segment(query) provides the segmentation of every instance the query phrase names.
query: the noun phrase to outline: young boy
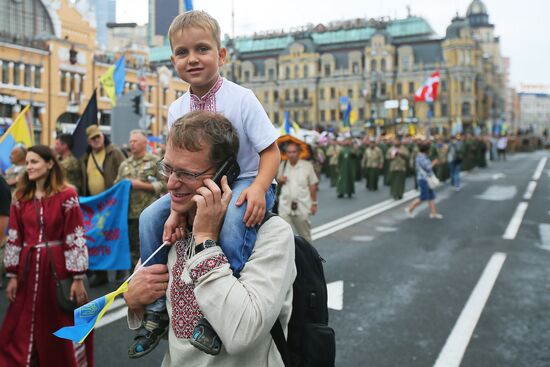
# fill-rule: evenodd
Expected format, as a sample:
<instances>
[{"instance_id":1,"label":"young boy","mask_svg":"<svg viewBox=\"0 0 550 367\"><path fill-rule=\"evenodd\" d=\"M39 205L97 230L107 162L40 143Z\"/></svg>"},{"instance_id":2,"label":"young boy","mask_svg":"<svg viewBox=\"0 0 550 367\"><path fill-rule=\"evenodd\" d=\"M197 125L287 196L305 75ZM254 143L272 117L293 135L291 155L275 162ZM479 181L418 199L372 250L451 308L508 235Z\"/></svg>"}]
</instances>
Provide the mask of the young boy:
<instances>
[{"instance_id":1,"label":"young boy","mask_svg":"<svg viewBox=\"0 0 550 367\"><path fill-rule=\"evenodd\" d=\"M225 63L226 49L221 47L219 26L216 20L204 11L190 11L176 17L170 26L168 34L172 50L171 61L179 77L191 85L189 91L172 103L169 108L168 123L169 128L176 119L193 110L206 110L223 114L237 128L240 144L237 160L241 174L231 186L233 194L220 234L220 244L231 265L232 273L237 277L251 254L256 237L256 230L266 211L273 206L275 195L273 182L278 170L280 155L276 141L278 134L261 105L251 90L239 86L219 76L219 68ZM142 212L139 223L141 260L146 260L163 241L174 241L179 230L185 223L185 219L170 211L170 197L165 195ZM162 336L166 334L169 321L166 312L165 297L146 307L143 324L128 351L130 358L139 358L154 349ZM203 319L197 325L190 340L193 345L209 354L218 354L221 347L221 341L207 321ZM160 251L150 264L166 264L168 251ZM199 180L200 172L187 172Z\"/></svg>"}]
</instances>

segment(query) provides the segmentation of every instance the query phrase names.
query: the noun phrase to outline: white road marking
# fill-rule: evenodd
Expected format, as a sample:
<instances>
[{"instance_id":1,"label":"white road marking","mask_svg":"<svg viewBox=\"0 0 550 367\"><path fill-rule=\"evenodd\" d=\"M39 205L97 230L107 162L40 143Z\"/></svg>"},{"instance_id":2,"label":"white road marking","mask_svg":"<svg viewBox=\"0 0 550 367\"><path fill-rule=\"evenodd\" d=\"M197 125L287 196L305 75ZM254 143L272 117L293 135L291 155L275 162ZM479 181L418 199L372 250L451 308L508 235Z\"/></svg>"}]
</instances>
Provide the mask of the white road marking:
<instances>
[{"instance_id":1,"label":"white road marking","mask_svg":"<svg viewBox=\"0 0 550 367\"><path fill-rule=\"evenodd\" d=\"M390 227L378 226L374 229L379 232L388 233L394 232L398 230L398 228L394 227Z\"/></svg>"},{"instance_id":2,"label":"white road marking","mask_svg":"<svg viewBox=\"0 0 550 367\"><path fill-rule=\"evenodd\" d=\"M541 176L545 165L547 161L547 157L543 157L539 162L534 174L533 175L533 180L537 181Z\"/></svg>"},{"instance_id":3,"label":"white road marking","mask_svg":"<svg viewBox=\"0 0 550 367\"><path fill-rule=\"evenodd\" d=\"M95 328L97 329L116 321L127 316L127 307L125 306L105 314L101 320L98 323Z\"/></svg>"},{"instance_id":4,"label":"white road marking","mask_svg":"<svg viewBox=\"0 0 550 367\"><path fill-rule=\"evenodd\" d=\"M514 186L508 186L492 185L487 188L482 194L477 196L477 198L490 201L500 201L509 200L514 198L517 192L517 188Z\"/></svg>"},{"instance_id":5,"label":"white road marking","mask_svg":"<svg viewBox=\"0 0 550 367\"><path fill-rule=\"evenodd\" d=\"M498 180L498 179L506 177L506 175L502 173L498 172L500 173L493 174L492 177L493 180Z\"/></svg>"},{"instance_id":6,"label":"white road marking","mask_svg":"<svg viewBox=\"0 0 550 367\"><path fill-rule=\"evenodd\" d=\"M531 199L535 189L537 185L537 181L530 181L527 187L526 191L523 196L524 200L529 200Z\"/></svg>"},{"instance_id":7,"label":"white road marking","mask_svg":"<svg viewBox=\"0 0 550 367\"><path fill-rule=\"evenodd\" d=\"M540 224L539 225L539 234L541 239L541 243L537 246L540 248L547 251L550 251L550 224L542 223Z\"/></svg>"},{"instance_id":8,"label":"white road marking","mask_svg":"<svg viewBox=\"0 0 550 367\"><path fill-rule=\"evenodd\" d=\"M353 241L360 242L369 242L373 240L374 240L375 237L374 236L362 235L360 236L354 236L350 239Z\"/></svg>"},{"instance_id":9,"label":"white road marking","mask_svg":"<svg viewBox=\"0 0 550 367\"><path fill-rule=\"evenodd\" d=\"M377 215L385 211L403 204L417 197L418 193L414 190L410 190L404 194L403 199L397 200L390 199L362 210L356 212L341 218L337 220L326 223L318 227L312 229L312 239L316 240L324 237L360 222Z\"/></svg>"},{"instance_id":10,"label":"white road marking","mask_svg":"<svg viewBox=\"0 0 550 367\"><path fill-rule=\"evenodd\" d=\"M453 329L447 340L436 361L434 367L456 367L460 366L464 353L483 310L504 262L506 258L506 254L502 253L494 253L485 268L478 282L472 292Z\"/></svg>"},{"instance_id":11,"label":"white road marking","mask_svg":"<svg viewBox=\"0 0 550 367\"><path fill-rule=\"evenodd\" d=\"M328 296L327 304L328 308L336 310L342 310L343 308L344 281L341 280L333 282L327 284L327 288Z\"/></svg>"},{"instance_id":12,"label":"white road marking","mask_svg":"<svg viewBox=\"0 0 550 367\"><path fill-rule=\"evenodd\" d=\"M520 202L517 207L515 212L509 223L503 236L503 239L514 240L521 225L523 218L528 207L528 202Z\"/></svg>"}]
</instances>

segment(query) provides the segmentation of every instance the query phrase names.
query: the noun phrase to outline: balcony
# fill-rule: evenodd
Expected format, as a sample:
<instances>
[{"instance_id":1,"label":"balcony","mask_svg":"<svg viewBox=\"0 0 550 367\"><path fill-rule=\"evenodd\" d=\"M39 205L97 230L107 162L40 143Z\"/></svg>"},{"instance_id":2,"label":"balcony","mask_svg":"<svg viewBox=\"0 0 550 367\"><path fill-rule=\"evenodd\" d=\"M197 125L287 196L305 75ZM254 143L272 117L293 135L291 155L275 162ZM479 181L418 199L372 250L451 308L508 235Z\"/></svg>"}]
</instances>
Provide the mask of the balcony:
<instances>
[{"instance_id":1,"label":"balcony","mask_svg":"<svg viewBox=\"0 0 550 367\"><path fill-rule=\"evenodd\" d=\"M288 108L309 107L313 106L313 101L310 99L306 99L304 100L280 100L279 103L280 108L284 108L282 109Z\"/></svg>"}]
</instances>

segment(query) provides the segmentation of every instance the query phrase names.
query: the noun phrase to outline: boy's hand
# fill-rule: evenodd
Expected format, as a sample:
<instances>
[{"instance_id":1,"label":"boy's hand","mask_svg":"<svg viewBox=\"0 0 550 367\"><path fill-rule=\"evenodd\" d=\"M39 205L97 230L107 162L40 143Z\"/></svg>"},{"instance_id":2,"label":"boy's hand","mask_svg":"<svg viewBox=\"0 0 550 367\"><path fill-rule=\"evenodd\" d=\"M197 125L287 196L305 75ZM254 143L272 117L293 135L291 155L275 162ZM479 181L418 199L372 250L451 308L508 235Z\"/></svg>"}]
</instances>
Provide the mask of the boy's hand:
<instances>
[{"instance_id":1,"label":"boy's hand","mask_svg":"<svg viewBox=\"0 0 550 367\"><path fill-rule=\"evenodd\" d=\"M253 184L242 192L236 203L237 206L241 206L247 200L247 209L244 216L243 221L247 227L252 227L260 223L264 218L266 209L265 192L259 185Z\"/></svg>"},{"instance_id":2,"label":"boy's hand","mask_svg":"<svg viewBox=\"0 0 550 367\"><path fill-rule=\"evenodd\" d=\"M188 218L186 213L180 214L174 211L171 211L169 216L164 225L163 242L168 242L172 244L178 240L180 240L184 238L186 230L185 229L187 225L187 218Z\"/></svg>"}]
</instances>

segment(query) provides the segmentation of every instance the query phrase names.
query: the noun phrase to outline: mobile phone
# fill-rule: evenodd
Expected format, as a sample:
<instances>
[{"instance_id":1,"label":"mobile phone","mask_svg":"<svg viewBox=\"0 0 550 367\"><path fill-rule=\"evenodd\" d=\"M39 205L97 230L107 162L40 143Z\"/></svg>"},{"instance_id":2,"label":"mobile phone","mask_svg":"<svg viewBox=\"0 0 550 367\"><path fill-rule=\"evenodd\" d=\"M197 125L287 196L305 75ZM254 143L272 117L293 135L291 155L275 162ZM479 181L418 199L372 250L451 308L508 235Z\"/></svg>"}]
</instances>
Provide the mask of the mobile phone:
<instances>
[{"instance_id":1,"label":"mobile phone","mask_svg":"<svg viewBox=\"0 0 550 367\"><path fill-rule=\"evenodd\" d=\"M240 173L240 168L237 162L233 156L231 156L224 161L212 179L217 185L221 187L221 180L224 175L227 176L227 182L230 187Z\"/></svg>"}]
</instances>

